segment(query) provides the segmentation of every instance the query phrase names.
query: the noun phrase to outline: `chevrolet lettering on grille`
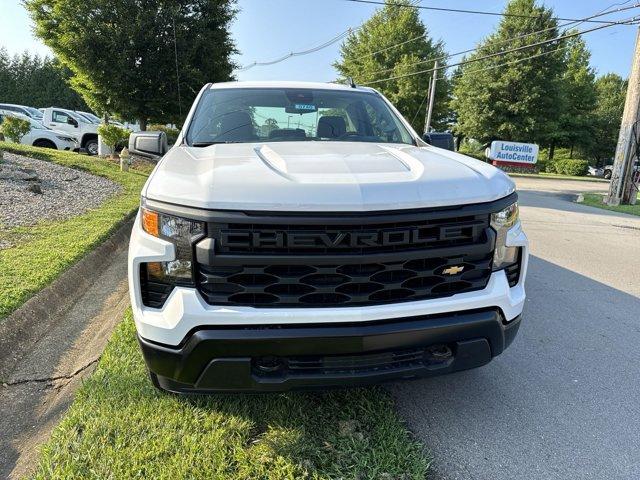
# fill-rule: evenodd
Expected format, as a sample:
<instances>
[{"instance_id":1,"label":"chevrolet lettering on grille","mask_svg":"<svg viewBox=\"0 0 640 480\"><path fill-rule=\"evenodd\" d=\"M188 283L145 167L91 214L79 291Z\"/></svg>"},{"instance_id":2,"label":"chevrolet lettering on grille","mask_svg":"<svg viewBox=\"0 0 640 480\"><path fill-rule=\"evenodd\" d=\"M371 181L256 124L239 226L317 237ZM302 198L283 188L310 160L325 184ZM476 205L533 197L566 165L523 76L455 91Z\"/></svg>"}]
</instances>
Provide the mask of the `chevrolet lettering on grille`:
<instances>
[{"instance_id":1,"label":"chevrolet lettering on grille","mask_svg":"<svg viewBox=\"0 0 640 480\"><path fill-rule=\"evenodd\" d=\"M376 247L410 245L416 245L445 240L471 239L473 235L473 227L452 225L450 226L427 226L374 230L352 231L302 231L265 230L257 231L236 229L220 230L219 242L221 246L232 248L244 247L263 248L335 248Z\"/></svg>"}]
</instances>

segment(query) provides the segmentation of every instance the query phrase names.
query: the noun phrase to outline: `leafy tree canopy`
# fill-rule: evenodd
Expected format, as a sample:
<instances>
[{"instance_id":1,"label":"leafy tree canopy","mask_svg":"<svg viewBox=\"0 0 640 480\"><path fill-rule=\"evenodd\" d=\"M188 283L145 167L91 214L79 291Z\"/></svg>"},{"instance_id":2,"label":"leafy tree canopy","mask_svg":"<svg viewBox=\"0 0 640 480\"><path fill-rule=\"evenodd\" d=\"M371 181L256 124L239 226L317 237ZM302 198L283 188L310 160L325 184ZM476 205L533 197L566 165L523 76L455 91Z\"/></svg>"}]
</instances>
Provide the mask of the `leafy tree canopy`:
<instances>
[{"instance_id":1,"label":"leafy tree canopy","mask_svg":"<svg viewBox=\"0 0 640 480\"><path fill-rule=\"evenodd\" d=\"M46 57L42 58L37 55L31 55L27 52L11 57L5 48L0 48L0 102L31 106L37 108L55 106L77 110L86 110L87 106L83 100L68 84L70 71L54 59Z\"/></svg>"},{"instance_id":2,"label":"leafy tree canopy","mask_svg":"<svg viewBox=\"0 0 640 480\"><path fill-rule=\"evenodd\" d=\"M602 163L614 157L626 95L628 82L615 73L609 73L598 78L595 82L597 101L592 114L593 129L592 127L594 141L589 143L587 153L591 158L595 159L598 163Z\"/></svg>"},{"instance_id":3,"label":"leafy tree canopy","mask_svg":"<svg viewBox=\"0 0 640 480\"><path fill-rule=\"evenodd\" d=\"M341 48L341 58L333 65L343 77L352 77L356 83L363 84L380 80L386 80L372 85L386 96L412 124L416 132L423 133L424 127L426 102L422 103L427 93L431 73L420 74L392 80L385 79L433 68L435 58L444 56L444 47L442 42L431 39L417 9L394 6L398 1L387 0L387 4L379 10L356 31L347 37ZM449 84L446 78L438 81L432 124L436 129L445 129L450 116L449 105ZM407 42L394 48L389 48L403 42ZM402 0L405 4L410 5L409 0Z\"/></svg>"},{"instance_id":4,"label":"leafy tree canopy","mask_svg":"<svg viewBox=\"0 0 640 480\"><path fill-rule=\"evenodd\" d=\"M555 139L563 146L572 148L576 146L587 150L594 140L594 121L592 113L596 105L597 97L595 82L595 74L589 63L591 55L582 37L572 37L566 40L566 69L562 76L561 91L561 103L558 133Z\"/></svg>"},{"instance_id":5,"label":"leafy tree canopy","mask_svg":"<svg viewBox=\"0 0 640 480\"><path fill-rule=\"evenodd\" d=\"M234 0L24 0L36 26L36 33L71 71L71 84L95 111L115 113L124 118L140 120L141 127L145 127L148 120L179 123L201 87L209 81L223 81L231 79L234 66L229 57L236 51L227 28L235 15ZM178 100L178 79L176 73L176 51L178 61L180 102Z\"/></svg>"},{"instance_id":6,"label":"leafy tree canopy","mask_svg":"<svg viewBox=\"0 0 640 480\"><path fill-rule=\"evenodd\" d=\"M476 61L463 66L457 76L454 91L453 107L456 111L458 120L456 131L462 135L486 142L496 139L545 143L551 139L557 130L560 122L561 80L565 68L564 63L565 52L557 48L564 46L555 42L540 46ZM558 25L550 9L537 5L535 0L511 0L505 9L505 13L512 15L503 18L496 31L481 42L477 50L468 60L473 60L483 56L557 37Z\"/></svg>"}]
</instances>

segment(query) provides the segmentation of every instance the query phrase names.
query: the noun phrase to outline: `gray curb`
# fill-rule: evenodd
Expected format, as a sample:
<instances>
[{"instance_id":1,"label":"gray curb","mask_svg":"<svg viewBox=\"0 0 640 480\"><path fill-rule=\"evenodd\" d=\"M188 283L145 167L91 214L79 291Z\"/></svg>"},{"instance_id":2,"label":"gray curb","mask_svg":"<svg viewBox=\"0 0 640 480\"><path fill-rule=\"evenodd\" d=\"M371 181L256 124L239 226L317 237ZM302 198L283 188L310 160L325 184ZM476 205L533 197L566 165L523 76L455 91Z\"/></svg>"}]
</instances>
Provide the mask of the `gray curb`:
<instances>
[{"instance_id":1,"label":"gray curb","mask_svg":"<svg viewBox=\"0 0 640 480\"><path fill-rule=\"evenodd\" d=\"M48 286L36 294L5 319L0 319L0 379L6 378L23 356L34 347L43 335L64 318L63 312L71 307L83 294L110 261L110 256L128 242L133 222L133 216L129 216L109 238L64 272Z\"/></svg>"}]
</instances>

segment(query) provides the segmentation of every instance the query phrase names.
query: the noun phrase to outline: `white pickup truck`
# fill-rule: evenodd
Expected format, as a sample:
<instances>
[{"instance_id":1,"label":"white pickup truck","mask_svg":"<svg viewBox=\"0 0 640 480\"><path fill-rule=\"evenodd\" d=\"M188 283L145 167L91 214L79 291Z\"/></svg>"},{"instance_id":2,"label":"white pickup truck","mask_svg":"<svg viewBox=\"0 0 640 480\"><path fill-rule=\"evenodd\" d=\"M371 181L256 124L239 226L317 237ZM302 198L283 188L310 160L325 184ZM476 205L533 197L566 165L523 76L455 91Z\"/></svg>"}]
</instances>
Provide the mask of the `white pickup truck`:
<instances>
[{"instance_id":1,"label":"white pickup truck","mask_svg":"<svg viewBox=\"0 0 640 480\"><path fill-rule=\"evenodd\" d=\"M70 110L54 107L50 107L42 110L44 118L40 121L47 127L57 131L63 131L76 139L80 148L85 149L89 155L98 155L98 135L97 131L98 125L89 121L77 113Z\"/></svg>"},{"instance_id":2,"label":"white pickup truck","mask_svg":"<svg viewBox=\"0 0 640 480\"><path fill-rule=\"evenodd\" d=\"M520 223L514 182L503 172L484 162L426 144L385 97L374 89L333 84L290 82L236 82L205 85L196 100L174 145L159 162L142 191L142 204L132 231L129 250L129 289L139 341L155 387L175 392L266 391L362 384L448 373L484 365L507 348L518 331L525 299L524 285L529 245ZM164 154L163 132L132 133L129 150Z\"/></svg>"}]
</instances>

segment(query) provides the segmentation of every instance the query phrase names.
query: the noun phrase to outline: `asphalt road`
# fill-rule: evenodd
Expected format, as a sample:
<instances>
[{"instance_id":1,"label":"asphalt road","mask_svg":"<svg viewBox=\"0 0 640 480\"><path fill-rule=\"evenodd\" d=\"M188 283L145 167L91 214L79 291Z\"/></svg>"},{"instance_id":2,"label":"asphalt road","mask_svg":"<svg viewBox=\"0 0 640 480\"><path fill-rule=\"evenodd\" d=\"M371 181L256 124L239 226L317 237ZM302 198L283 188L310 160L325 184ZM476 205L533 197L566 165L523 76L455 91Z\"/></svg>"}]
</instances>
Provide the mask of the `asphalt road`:
<instances>
[{"instance_id":1,"label":"asphalt road","mask_svg":"<svg viewBox=\"0 0 640 480\"><path fill-rule=\"evenodd\" d=\"M608 184L520 178L517 182L520 193L521 217L531 243L530 267L526 285L528 296L523 324L513 346L484 368L415 382L393 384L390 388L407 423L433 453L435 479L617 479L640 479L640 217L631 217L572 203L573 192L607 189Z\"/></svg>"}]
</instances>

